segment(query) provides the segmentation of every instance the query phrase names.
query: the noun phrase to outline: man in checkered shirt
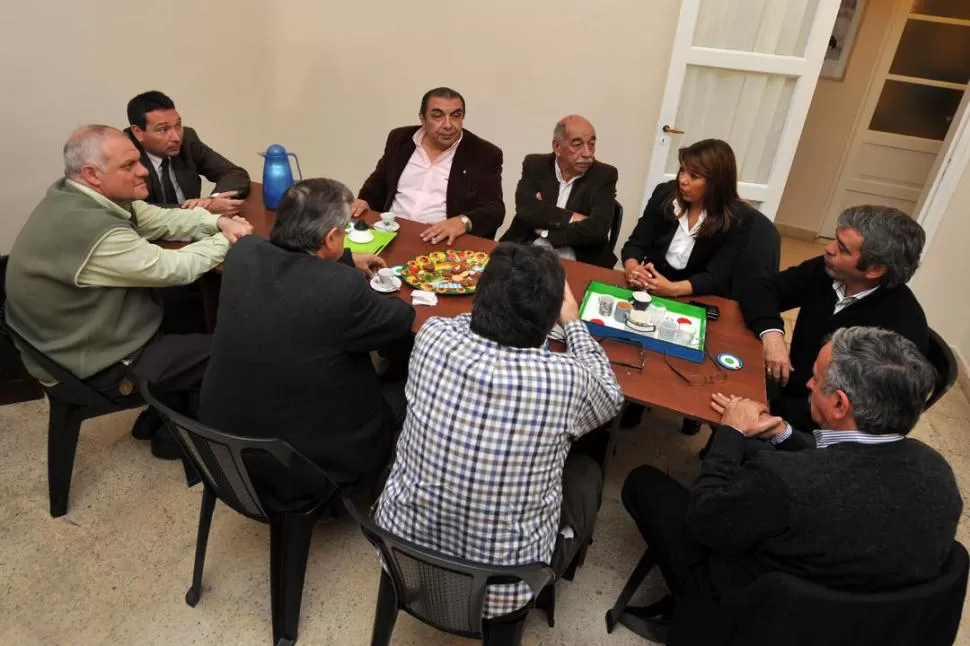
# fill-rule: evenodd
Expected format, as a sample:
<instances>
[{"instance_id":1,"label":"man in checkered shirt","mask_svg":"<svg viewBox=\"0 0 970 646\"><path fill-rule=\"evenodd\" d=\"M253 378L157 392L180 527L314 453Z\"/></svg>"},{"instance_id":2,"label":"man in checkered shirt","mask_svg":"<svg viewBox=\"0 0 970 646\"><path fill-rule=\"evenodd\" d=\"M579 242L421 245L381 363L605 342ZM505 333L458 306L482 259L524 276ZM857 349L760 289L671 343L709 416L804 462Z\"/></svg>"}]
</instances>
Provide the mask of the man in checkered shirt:
<instances>
[{"instance_id":1,"label":"man in checkered shirt","mask_svg":"<svg viewBox=\"0 0 970 646\"><path fill-rule=\"evenodd\" d=\"M623 395L605 353L579 319L577 302L565 282L565 271L555 254L542 248L505 243L496 247L482 276L471 314L427 320L417 336L410 364L406 393L408 402L407 417L396 447L396 458L375 514L377 524L399 537L454 557L496 565L518 565L545 561L560 575L590 538L601 498L602 472L594 459L569 449L575 440L613 418L622 407ZM490 585L482 615L487 619L508 614L526 605L534 594L525 583ZM544 347L546 336L558 320L565 330L567 352L551 352Z\"/></svg>"}]
</instances>

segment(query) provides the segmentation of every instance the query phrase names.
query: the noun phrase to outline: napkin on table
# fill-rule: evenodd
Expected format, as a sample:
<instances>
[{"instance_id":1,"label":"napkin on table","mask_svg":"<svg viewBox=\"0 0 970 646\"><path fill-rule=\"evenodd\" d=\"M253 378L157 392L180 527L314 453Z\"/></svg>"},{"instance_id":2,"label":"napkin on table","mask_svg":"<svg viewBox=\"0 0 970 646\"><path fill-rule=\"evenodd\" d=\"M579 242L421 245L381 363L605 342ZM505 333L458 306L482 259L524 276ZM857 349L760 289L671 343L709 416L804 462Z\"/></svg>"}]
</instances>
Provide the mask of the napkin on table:
<instances>
[{"instance_id":1,"label":"napkin on table","mask_svg":"<svg viewBox=\"0 0 970 646\"><path fill-rule=\"evenodd\" d=\"M424 291L416 290L412 292L412 304L416 306L419 305L435 306L438 302L436 293Z\"/></svg>"}]
</instances>

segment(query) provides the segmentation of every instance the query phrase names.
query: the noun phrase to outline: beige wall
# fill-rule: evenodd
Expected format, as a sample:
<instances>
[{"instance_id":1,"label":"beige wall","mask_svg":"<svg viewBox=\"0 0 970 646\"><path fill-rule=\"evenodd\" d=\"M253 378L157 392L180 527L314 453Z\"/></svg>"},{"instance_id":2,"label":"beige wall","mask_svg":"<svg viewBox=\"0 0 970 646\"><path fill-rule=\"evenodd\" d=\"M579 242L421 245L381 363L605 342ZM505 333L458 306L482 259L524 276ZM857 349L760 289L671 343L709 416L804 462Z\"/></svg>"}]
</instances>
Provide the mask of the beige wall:
<instances>
[{"instance_id":1,"label":"beige wall","mask_svg":"<svg viewBox=\"0 0 970 646\"><path fill-rule=\"evenodd\" d=\"M776 221L785 233L793 233L792 228L812 237L817 233L824 219L826 206L839 176L840 164L850 145L858 110L862 107L891 19L896 0L870 0L867 4L858 35L851 54L844 78L840 81L824 79L819 80L777 215Z\"/></svg>"},{"instance_id":2,"label":"beige wall","mask_svg":"<svg viewBox=\"0 0 970 646\"><path fill-rule=\"evenodd\" d=\"M950 344L957 347L962 355L965 363L970 359L970 308L968 308L966 283L970 270L970 255L965 251L970 235L970 165L967 165L939 226L925 252L922 264L910 285L925 310L930 325Z\"/></svg>"},{"instance_id":3,"label":"beige wall","mask_svg":"<svg viewBox=\"0 0 970 646\"><path fill-rule=\"evenodd\" d=\"M197 128L205 141L259 177L262 160L255 154L273 142L299 154L305 175L337 177L356 190L376 163L389 128L416 122L421 93L435 85L450 85L463 93L468 104L467 128L503 147L505 155L504 186L511 219L513 192L525 153L549 150L553 123L569 111L586 114L598 129L598 157L620 168L619 198L626 208L625 234L631 230L640 209L650 151L649 140L659 110L679 8L678 0L636 3L613 0L538 0L533 2L445 3L418 0L406 3L361 1L350 3L253 0L214 4L176 0L162 6L102 0L96 17L73 2L53 12L46 3L22 3L7 11L0 29L1 83L5 90L0 105L4 152L0 159L0 189L5 205L0 221L0 251L6 251L29 212L61 170L60 147L76 125L94 121L125 126L125 101L139 91L156 87L173 96L187 124Z\"/></svg>"}]
</instances>

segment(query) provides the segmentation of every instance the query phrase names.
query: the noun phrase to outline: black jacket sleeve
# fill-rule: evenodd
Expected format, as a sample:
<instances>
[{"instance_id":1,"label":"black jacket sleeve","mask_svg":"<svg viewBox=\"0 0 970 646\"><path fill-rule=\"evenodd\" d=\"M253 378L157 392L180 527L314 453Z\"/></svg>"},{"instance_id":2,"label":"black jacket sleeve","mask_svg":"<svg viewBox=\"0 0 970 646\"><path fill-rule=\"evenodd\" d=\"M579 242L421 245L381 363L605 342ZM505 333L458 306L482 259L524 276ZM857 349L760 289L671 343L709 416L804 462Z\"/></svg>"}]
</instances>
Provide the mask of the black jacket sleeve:
<instances>
[{"instance_id":1,"label":"black jacket sleeve","mask_svg":"<svg viewBox=\"0 0 970 646\"><path fill-rule=\"evenodd\" d=\"M347 315L351 319L341 345L353 353L377 350L410 333L415 314L414 309L407 303L400 299L379 294L370 288L362 273L347 286L353 291Z\"/></svg>"},{"instance_id":2,"label":"black jacket sleeve","mask_svg":"<svg viewBox=\"0 0 970 646\"><path fill-rule=\"evenodd\" d=\"M704 269L694 274L688 279L691 284L693 295L715 294L722 295L727 294L733 273L748 244L752 220L747 210L740 210L729 228L715 254Z\"/></svg>"},{"instance_id":3,"label":"black jacket sleeve","mask_svg":"<svg viewBox=\"0 0 970 646\"><path fill-rule=\"evenodd\" d=\"M687 529L693 539L719 553L739 553L755 545L761 540L782 533L788 525L792 509L784 484L778 477L763 465L759 454L745 459L745 438L741 433L731 427L721 426L715 432L711 448L702 465L701 472L691 491L687 517Z\"/></svg>"},{"instance_id":4,"label":"black jacket sleeve","mask_svg":"<svg viewBox=\"0 0 970 646\"><path fill-rule=\"evenodd\" d=\"M820 273L824 273L824 258L819 256L787 269L771 276L763 277L753 282L741 293L740 304L747 325L758 336L768 329L784 329L781 313L801 305L806 295L818 281Z\"/></svg>"},{"instance_id":5,"label":"black jacket sleeve","mask_svg":"<svg viewBox=\"0 0 970 646\"><path fill-rule=\"evenodd\" d=\"M656 249L657 230L664 218L666 208L674 182L665 182L656 187L630 237L621 249L621 262L624 263L631 258L641 262L657 261L652 256Z\"/></svg>"},{"instance_id":6,"label":"black jacket sleeve","mask_svg":"<svg viewBox=\"0 0 970 646\"><path fill-rule=\"evenodd\" d=\"M567 224L565 228L558 230L550 230L548 238L549 242L555 247L565 246L578 247L597 245L602 245L608 238L614 215L616 191L616 185L618 178L618 171L610 166L606 179L596 187L592 197L592 205L589 213L585 213L588 217L584 221Z\"/></svg>"},{"instance_id":7,"label":"black jacket sleeve","mask_svg":"<svg viewBox=\"0 0 970 646\"><path fill-rule=\"evenodd\" d=\"M219 193L230 192L237 192L237 198L244 198L250 193L250 178L247 171L241 167L236 165L209 147L200 140L196 134L188 142L191 147L191 154L198 173L215 184L214 192Z\"/></svg>"},{"instance_id":8,"label":"black jacket sleeve","mask_svg":"<svg viewBox=\"0 0 970 646\"><path fill-rule=\"evenodd\" d=\"M503 200L502 181L503 153L501 149L482 141L486 150L476 174L476 202L474 206L457 215L466 215L472 223L472 233L478 235L492 235L503 224L505 213L505 205Z\"/></svg>"},{"instance_id":9,"label":"black jacket sleeve","mask_svg":"<svg viewBox=\"0 0 970 646\"><path fill-rule=\"evenodd\" d=\"M541 193L541 188L538 176L541 172L541 167L545 156L527 155L523 161L521 177L517 185L515 196L515 218L532 229L545 229L551 231L565 228L568 224L571 215L570 211L556 206L554 202L545 201L536 197L537 193ZM551 196L543 196L547 201Z\"/></svg>"},{"instance_id":10,"label":"black jacket sleeve","mask_svg":"<svg viewBox=\"0 0 970 646\"><path fill-rule=\"evenodd\" d=\"M365 181L358 194L358 198L366 201L372 210L381 211L387 200L386 165L386 161L394 143L396 131L392 130L389 134L385 144L385 149L374 170Z\"/></svg>"}]
</instances>

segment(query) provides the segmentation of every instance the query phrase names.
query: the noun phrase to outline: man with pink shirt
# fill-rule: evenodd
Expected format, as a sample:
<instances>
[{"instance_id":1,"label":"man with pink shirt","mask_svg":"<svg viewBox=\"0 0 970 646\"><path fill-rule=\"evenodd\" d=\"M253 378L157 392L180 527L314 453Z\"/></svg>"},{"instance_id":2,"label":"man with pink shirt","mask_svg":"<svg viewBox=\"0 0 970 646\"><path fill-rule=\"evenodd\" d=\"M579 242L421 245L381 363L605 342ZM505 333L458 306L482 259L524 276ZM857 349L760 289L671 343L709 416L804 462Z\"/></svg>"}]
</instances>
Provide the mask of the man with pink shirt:
<instances>
[{"instance_id":1,"label":"man with pink shirt","mask_svg":"<svg viewBox=\"0 0 970 646\"><path fill-rule=\"evenodd\" d=\"M500 148L462 128L466 104L459 93L447 87L441 87L428 91L422 98L419 114L421 125L395 128L388 136L384 152L375 169L365 182L352 206L351 215L356 218L369 209L394 212L397 216L428 224L420 236L427 241L451 245L462 235L470 232L482 237L493 238L503 221L505 213L501 182L503 156Z\"/></svg>"}]
</instances>

